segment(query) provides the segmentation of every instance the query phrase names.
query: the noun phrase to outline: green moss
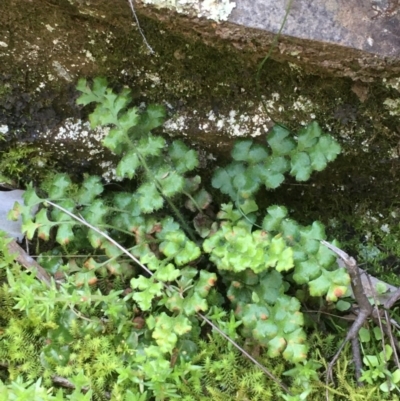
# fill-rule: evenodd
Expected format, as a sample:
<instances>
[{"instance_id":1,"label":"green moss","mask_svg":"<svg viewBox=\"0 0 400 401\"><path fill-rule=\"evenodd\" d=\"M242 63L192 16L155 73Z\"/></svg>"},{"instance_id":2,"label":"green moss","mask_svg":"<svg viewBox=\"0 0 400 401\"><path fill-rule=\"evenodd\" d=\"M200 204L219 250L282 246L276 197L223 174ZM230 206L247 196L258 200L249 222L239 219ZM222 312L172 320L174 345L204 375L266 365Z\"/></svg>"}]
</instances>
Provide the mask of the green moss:
<instances>
[{"instance_id":1,"label":"green moss","mask_svg":"<svg viewBox=\"0 0 400 401\"><path fill-rule=\"evenodd\" d=\"M21 145L11 146L7 151L0 151L0 180L1 184L8 184L14 187L19 187L21 184L21 180L25 182L30 181L41 182L47 175L52 167L51 155L38 150L36 146L25 144L19 144Z\"/></svg>"}]
</instances>

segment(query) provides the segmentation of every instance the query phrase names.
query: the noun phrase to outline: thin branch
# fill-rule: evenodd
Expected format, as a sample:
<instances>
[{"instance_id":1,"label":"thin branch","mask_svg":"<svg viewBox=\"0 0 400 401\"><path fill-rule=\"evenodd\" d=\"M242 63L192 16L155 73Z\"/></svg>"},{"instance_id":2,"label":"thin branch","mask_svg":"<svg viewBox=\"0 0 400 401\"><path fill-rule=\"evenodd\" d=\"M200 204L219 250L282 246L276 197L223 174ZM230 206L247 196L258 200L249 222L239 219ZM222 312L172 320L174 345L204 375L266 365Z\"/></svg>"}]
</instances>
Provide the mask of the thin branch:
<instances>
[{"instance_id":1,"label":"thin branch","mask_svg":"<svg viewBox=\"0 0 400 401\"><path fill-rule=\"evenodd\" d=\"M364 383L360 381L361 376L362 362L360 347L360 345L358 337L356 337L351 340L352 349L353 353L353 358L355 365L355 373L357 384L360 387L364 386Z\"/></svg>"},{"instance_id":2,"label":"thin branch","mask_svg":"<svg viewBox=\"0 0 400 401\"><path fill-rule=\"evenodd\" d=\"M151 54L155 54L155 52L151 46L149 44L140 25L135 9L133 4L133 0L128 0L129 4L136 22L139 32L141 35L146 46L150 52Z\"/></svg>"},{"instance_id":3,"label":"thin branch","mask_svg":"<svg viewBox=\"0 0 400 401\"><path fill-rule=\"evenodd\" d=\"M384 308L387 309L391 309L394 304L400 299L400 287L399 289L393 293L393 294L387 301L384 305Z\"/></svg>"},{"instance_id":4,"label":"thin branch","mask_svg":"<svg viewBox=\"0 0 400 401\"><path fill-rule=\"evenodd\" d=\"M51 278L45 269L41 266L30 256L29 256L21 246L20 247L14 238L6 246L10 253L16 257L13 259L28 270L36 273L36 277L45 284L49 287L51 286Z\"/></svg>"},{"instance_id":5,"label":"thin branch","mask_svg":"<svg viewBox=\"0 0 400 401\"><path fill-rule=\"evenodd\" d=\"M62 211L74 219L78 221L82 224L90 228L105 238L115 246L136 263L150 275L152 276L154 274L145 266L133 255L129 252L111 237L95 227L82 218L75 215L64 208L50 201L46 200L46 204L47 203L58 209Z\"/></svg>"},{"instance_id":6,"label":"thin branch","mask_svg":"<svg viewBox=\"0 0 400 401\"><path fill-rule=\"evenodd\" d=\"M373 309L365 293L358 266L354 258L350 256L342 250L323 240L320 242L342 259L346 267L351 279L351 284L355 298L360 309L359 313L347 334L345 339L331 361L328 365L326 380L327 385L332 379L332 374L333 368L343 349L347 342L351 341L353 348L353 354L355 346L359 346L357 339L359 331L368 318L372 316ZM360 358L359 351L355 353L355 363L359 364ZM360 370L360 366L356 366L356 376L359 375L358 370ZM360 383L358 377L356 382Z\"/></svg>"}]
</instances>

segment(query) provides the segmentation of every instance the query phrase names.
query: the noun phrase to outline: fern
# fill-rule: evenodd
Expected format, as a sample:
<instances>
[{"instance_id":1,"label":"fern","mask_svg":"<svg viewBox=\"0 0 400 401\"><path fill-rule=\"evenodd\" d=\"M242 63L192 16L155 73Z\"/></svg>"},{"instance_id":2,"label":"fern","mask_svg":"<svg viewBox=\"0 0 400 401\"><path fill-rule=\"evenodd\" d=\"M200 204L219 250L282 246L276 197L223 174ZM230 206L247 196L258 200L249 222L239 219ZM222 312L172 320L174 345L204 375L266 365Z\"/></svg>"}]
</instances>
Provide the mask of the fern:
<instances>
[{"instance_id":1,"label":"fern","mask_svg":"<svg viewBox=\"0 0 400 401\"><path fill-rule=\"evenodd\" d=\"M168 141L152 132L161 126L165 113L161 106L149 106L145 111L131 105L131 94L126 88L119 95L108 88L106 80L97 77L91 86L84 80L79 81L80 105L96 104L90 119L92 126L103 125L111 128L103 143L119 159L116 171L119 179L130 180L130 190L116 192L106 191L100 177L86 176L80 184L75 183L65 174L56 174L47 181L41 190L29 186L25 194L25 205L17 205L12 213L14 217L22 216L24 232L30 240L36 235L42 241L55 241L58 255L42 255L42 261L51 274L62 273L66 279L57 287L46 288L13 265L7 272L8 307L4 313L19 314L20 321L27 321L33 337L21 335L14 350L0 349L2 355L10 352L17 363L9 369L15 379L22 368L34 379L36 368L32 361L36 356L47 382L57 373L101 399L107 393L140 401L180 398L184 399L263 400L284 397L279 387L247 361L236 349L214 333L206 340L201 325L203 314L241 345L252 344L260 360L274 375L281 377L286 372L286 380L292 383L293 397L314 396L315 401L320 398L321 385L317 373L322 363L308 359L309 336L304 327L304 318L296 290L308 291L310 295L333 302L348 289L349 279L345 271L337 268L335 256L319 242L326 238L324 227L319 221L305 227L289 217L287 209L280 205L269 205L265 211L260 210L256 200L257 192L264 187L271 190L281 185L287 174L299 181L307 180L313 172L323 170L341 152L338 143L313 122L294 135L278 125L269 133L263 145L247 139L237 142L232 151L233 162L217 169L212 178L213 191L205 188L196 172L199 162L197 153L181 141ZM226 197L228 203L217 205L212 196L218 188ZM44 338L46 342L38 343L32 354L26 353L30 342ZM39 213L33 218L29 209L41 205ZM312 348L313 359L321 360L318 352ZM327 338L325 342L330 350L334 343ZM53 256L53 260L44 263L45 256ZM219 210L216 218L212 208Z\"/></svg>"}]
</instances>

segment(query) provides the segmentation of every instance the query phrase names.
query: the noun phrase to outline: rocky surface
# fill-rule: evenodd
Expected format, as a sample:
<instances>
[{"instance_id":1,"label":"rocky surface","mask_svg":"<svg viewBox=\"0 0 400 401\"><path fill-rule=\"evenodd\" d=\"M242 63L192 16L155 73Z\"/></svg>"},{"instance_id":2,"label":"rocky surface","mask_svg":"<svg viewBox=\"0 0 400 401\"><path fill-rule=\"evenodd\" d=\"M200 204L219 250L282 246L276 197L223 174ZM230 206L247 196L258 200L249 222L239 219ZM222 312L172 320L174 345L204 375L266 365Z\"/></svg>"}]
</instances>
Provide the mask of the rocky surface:
<instances>
[{"instance_id":1,"label":"rocky surface","mask_svg":"<svg viewBox=\"0 0 400 401\"><path fill-rule=\"evenodd\" d=\"M91 108L77 108L75 85L80 77L107 76L116 91L125 85L133 89L134 104L162 103L169 116L164 128L167 135L184 137L189 144L205 150L208 163L220 163L229 152L233 139L250 136L262 139L274 121L279 121L295 131L314 119L341 141L344 151L329 173L318 174L310 185L286 187L294 209L303 204L324 203L326 219L337 212L350 213L362 203L381 210L398 198L400 185L398 176L399 150L400 81L397 77L400 67L395 44L398 14L391 4L348 1L344 4L332 1L294 2L282 37L259 73L259 63L265 59L285 11L286 2L250 1L239 0L227 15L217 9L218 22L197 13L181 14L139 2L133 3L142 32L154 52L149 51L127 1L2 0L0 16L0 126L2 159L9 174L20 174L24 181L30 180L32 171L42 168L46 171L57 166L72 173L97 172L108 162L96 146L103 133L88 131L85 120ZM392 40L384 43L373 26L386 26ZM227 7L233 2L210 0L201 5ZM362 32L367 32L374 41L369 41ZM319 21L315 12L323 10ZM17 170L25 166L25 176ZM375 13L376 5L384 11ZM210 7L206 12L215 15Z\"/></svg>"},{"instance_id":2,"label":"rocky surface","mask_svg":"<svg viewBox=\"0 0 400 401\"><path fill-rule=\"evenodd\" d=\"M397 0L350 0L346 1L336 0L297 0L292 2L284 29L282 34L308 40L324 42L328 44L336 44L344 47L356 49L386 57L400 58L400 6ZM289 5L288 1L260 0L236 0L236 7L230 15L228 21L252 28L256 28L271 32L277 32L286 13L286 9Z\"/></svg>"}]
</instances>

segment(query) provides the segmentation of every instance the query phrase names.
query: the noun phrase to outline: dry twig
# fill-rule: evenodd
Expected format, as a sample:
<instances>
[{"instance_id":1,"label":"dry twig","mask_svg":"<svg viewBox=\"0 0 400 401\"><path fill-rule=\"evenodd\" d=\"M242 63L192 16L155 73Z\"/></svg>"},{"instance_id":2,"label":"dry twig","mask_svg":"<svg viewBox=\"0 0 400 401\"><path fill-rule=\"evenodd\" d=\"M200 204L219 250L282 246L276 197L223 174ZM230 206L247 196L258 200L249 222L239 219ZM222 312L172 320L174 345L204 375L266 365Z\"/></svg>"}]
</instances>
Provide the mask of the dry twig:
<instances>
[{"instance_id":1,"label":"dry twig","mask_svg":"<svg viewBox=\"0 0 400 401\"><path fill-rule=\"evenodd\" d=\"M373 307L365 293L365 289L361 277L360 271L355 260L342 250L325 241L320 242L327 247L339 257L345 265L350 276L354 297L358 306L359 310L355 320L347 334L345 339L329 364L327 369L326 380L327 385L332 379L332 370L344 347L350 340L352 344L353 356L355 365L356 377L358 385L363 385L360 381L362 363L358 338L359 331L366 321L370 318L380 327L382 332L388 336L393 347L399 349L399 345L396 339L392 336L390 328L390 320L387 314L383 313L383 320L380 311L377 307L377 301L375 297L375 306ZM384 305L385 309L389 309L400 297L400 289L392 294Z\"/></svg>"},{"instance_id":2,"label":"dry twig","mask_svg":"<svg viewBox=\"0 0 400 401\"><path fill-rule=\"evenodd\" d=\"M7 244L7 248L11 255L15 255L14 260L31 272L36 272L36 277L50 288L51 282L51 278L45 269L41 266L30 256L29 256L21 246L19 246L15 239L11 239L11 241Z\"/></svg>"}]
</instances>

